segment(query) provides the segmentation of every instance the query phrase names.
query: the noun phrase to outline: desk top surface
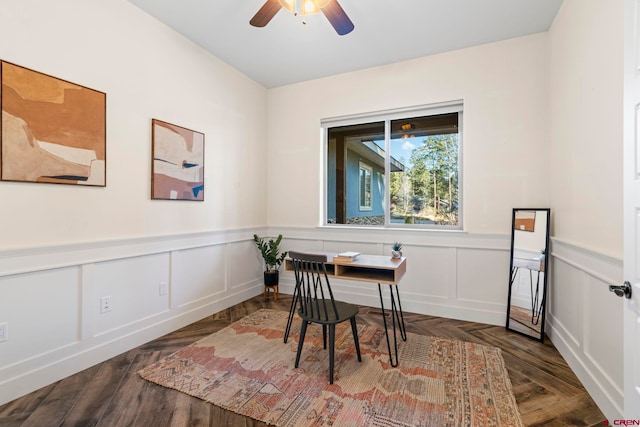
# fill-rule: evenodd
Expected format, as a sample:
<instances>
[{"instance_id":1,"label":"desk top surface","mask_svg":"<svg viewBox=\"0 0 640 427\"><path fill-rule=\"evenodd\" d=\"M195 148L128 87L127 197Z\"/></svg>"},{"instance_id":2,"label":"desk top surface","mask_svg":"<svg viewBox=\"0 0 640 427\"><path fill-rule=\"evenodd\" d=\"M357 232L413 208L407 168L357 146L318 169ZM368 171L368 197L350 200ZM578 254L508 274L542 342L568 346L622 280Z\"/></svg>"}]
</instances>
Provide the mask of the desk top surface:
<instances>
[{"instance_id":1,"label":"desk top surface","mask_svg":"<svg viewBox=\"0 0 640 427\"><path fill-rule=\"evenodd\" d=\"M305 251L305 253L313 254L326 255L327 257L327 264L350 266L368 268L373 268L393 270L400 268L404 264L406 263L406 257L397 258L391 258L390 256L382 255L375 255L361 254L355 259L351 261L335 261L334 257L339 253L335 252L311 251Z\"/></svg>"},{"instance_id":2,"label":"desk top surface","mask_svg":"<svg viewBox=\"0 0 640 427\"><path fill-rule=\"evenodd\" d=\"M543 262L538 258L523 258L513 257L513 267L521 268L525 268L531 270L537 271L541 271L543 266Z\"/></svg>"}]
</instances>

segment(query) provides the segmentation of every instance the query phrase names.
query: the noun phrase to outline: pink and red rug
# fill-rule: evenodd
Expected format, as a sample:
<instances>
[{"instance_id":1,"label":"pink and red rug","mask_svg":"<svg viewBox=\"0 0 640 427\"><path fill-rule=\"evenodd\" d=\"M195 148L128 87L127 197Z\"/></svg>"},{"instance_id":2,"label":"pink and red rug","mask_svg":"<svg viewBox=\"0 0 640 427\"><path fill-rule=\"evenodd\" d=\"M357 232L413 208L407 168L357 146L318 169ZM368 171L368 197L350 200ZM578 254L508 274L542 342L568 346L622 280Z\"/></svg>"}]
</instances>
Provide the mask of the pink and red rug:
<instances>
[{"instance_id":1,"label":"pink and red rug","mask_svg":"<svg viewBox=\"0 0 640 427\"><path fill-rule=\"evenodd\" d=\"M321 327L309 326L299 368L294 368L300 319L296 319L288 344L284 344L282 339L288 312L260 310L140 371L142 377L157 384L183 392L240 414L278 426L523 426L500 349L471 343L418 335L409 333L407 342L401 342L399 351L400 367L390 367L384 331L375 327L359 325L359 339L363 361L358 363L348 322L338 327L336 333L335 384L328 384L328 351L323 349Z\"/></svg>"}]
</instances>

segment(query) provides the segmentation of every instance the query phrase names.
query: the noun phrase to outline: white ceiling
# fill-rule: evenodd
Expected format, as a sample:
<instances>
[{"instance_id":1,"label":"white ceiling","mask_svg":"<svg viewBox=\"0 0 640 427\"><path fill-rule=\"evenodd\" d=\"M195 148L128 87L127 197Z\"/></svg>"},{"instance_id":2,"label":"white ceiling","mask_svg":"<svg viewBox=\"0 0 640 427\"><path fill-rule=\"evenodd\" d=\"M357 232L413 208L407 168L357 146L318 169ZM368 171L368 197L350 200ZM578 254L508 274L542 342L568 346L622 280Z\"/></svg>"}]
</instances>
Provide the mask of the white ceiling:
<instances>
[{"instance_id":1,"label":"white ceiling","mask_svg":"<svg viewBox=\"0 0 640 427\"><path fill-rule=\"evenodd\" d=\"M250 27L249 21L266 0L128 0L131 2L266 87L270 88L346 72L536 33L548 30L563 0L337 0L355 25L354 31L344 36L338 36L322 14L307 16L307 25L284 9L280 10L265 28Z\"/></svg>"}]
</instances>

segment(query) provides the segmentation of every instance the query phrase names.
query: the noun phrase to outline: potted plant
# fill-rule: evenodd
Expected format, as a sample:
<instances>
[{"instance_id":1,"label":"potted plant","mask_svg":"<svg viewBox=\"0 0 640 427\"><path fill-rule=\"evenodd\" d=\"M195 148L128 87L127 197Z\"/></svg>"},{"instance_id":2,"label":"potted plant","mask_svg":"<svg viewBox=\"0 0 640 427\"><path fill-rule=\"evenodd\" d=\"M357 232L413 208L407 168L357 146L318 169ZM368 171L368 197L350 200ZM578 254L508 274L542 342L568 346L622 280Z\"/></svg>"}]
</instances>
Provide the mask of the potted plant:
<instances>
[{"instance_id":1,"label":"potted plant","mask_svg":"<svg viewBox=\"0 0 640 427\"><path fill-rule=\"evenodd\" d=\"M402 253L401 250L403 246L401 242L394 242L392 245L392 250L391 255L392 253L392 258L400 258L402 257Z\"/></svg>"},{"instance_id":2,"label":"potted plant","mask_svg":"<svg viewBox=\"0 0 640 427\"><path fill-rule=\"evenodd\" d=\"M282 240L282 235L278 235L276 239L270 239L262 238L254 234L253 239L261 253L261 255L265 263L264 280L265 286L277 286L279 282L279 269L287 254L287 252L280 253L280 249L279 246Z\"/></svg>"}]
</instances>

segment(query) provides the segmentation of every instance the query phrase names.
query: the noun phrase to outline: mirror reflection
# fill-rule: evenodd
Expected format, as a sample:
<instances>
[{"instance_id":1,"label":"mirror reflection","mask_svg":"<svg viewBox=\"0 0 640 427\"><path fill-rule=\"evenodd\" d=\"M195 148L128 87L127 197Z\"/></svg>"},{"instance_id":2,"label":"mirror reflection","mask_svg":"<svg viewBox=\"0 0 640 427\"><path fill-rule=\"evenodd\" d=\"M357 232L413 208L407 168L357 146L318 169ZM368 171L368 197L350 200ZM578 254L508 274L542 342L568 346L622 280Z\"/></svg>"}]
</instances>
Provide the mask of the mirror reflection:
<instances>
[{"instance_id":1,"label":"mirror reflection","mask_svg":"<svg viewBox=\"0 0 640 427\"><path fill-rule=\"evenodd\" d=\"M506 325L507 329L515 331L541 341L544 339L544 313L547 282L547 272L548 259L547 255L549 238L550 209L514 209L512 216L512 230L509 293Z\"/></svg>"}]
</instances>

